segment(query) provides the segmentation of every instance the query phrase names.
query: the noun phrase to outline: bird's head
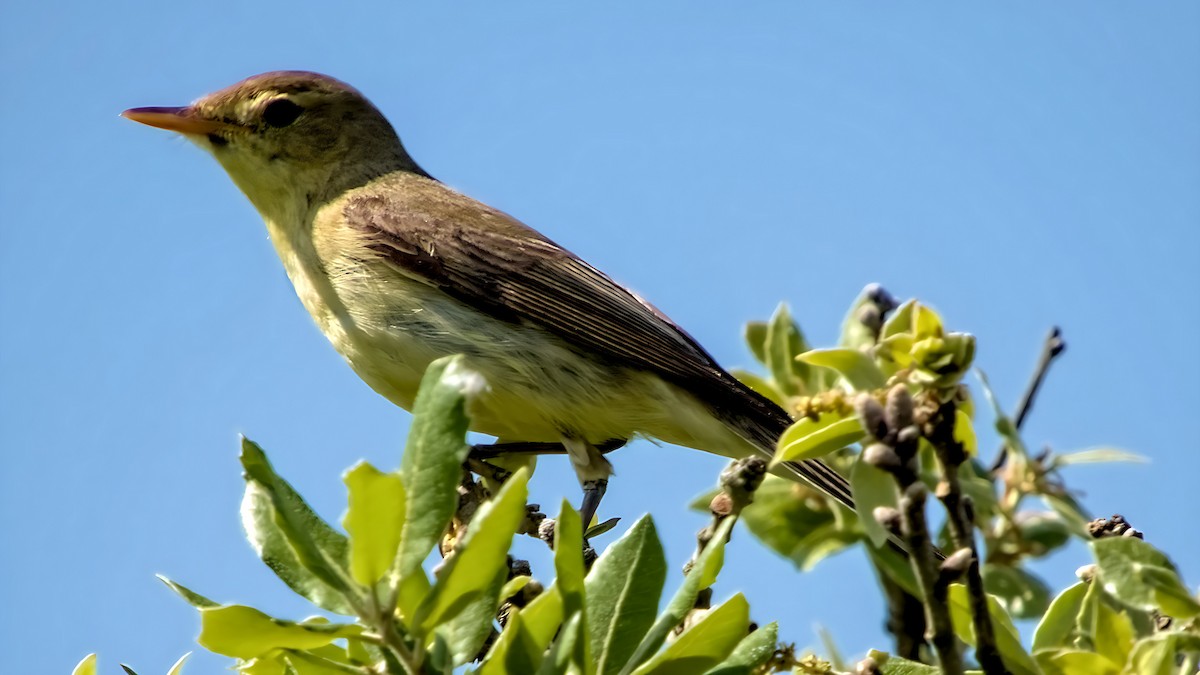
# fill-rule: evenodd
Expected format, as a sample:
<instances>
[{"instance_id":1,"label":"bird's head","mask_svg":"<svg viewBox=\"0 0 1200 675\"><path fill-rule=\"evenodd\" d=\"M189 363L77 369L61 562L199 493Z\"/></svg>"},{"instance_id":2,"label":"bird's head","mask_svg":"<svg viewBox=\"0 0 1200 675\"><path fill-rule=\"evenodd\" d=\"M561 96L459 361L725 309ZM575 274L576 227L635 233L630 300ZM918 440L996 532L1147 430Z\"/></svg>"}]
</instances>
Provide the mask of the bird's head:
<instances>
[{"instance_id":1,"label":"bird's head","mask_svg":"<svg viewBox=\"0 0 1200 675\"><path fill-rule=\"evenodd\" d=\"M121 113L126 119L177 132L212 153L264 216L281 218L281 209L293 210L297 204L319 205L346 190L361 185L378 176L398 170L421 171L408 156L391 125L375 107L355 89L331 77L303 71L281 71L257 75L203 97L188 106L134 108Z\"/></svg>"}]
</instances>

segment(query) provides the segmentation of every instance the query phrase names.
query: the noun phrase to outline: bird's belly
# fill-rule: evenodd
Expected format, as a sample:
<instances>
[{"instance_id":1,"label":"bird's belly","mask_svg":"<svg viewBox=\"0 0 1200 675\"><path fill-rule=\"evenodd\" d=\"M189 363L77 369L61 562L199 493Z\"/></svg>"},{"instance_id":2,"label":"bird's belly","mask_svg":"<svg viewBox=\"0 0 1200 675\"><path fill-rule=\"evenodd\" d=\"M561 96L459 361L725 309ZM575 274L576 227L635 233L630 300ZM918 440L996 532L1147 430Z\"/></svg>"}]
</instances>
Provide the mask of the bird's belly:
<instances>
[{"instance_id":1,"label":"bird's belly","mask_svg":"<svg viewBox=\"0 0 1200 675\"><path fill-rule=\"evenodd\" d=\"M353 319L353 328L329 337L354 369L371 387L401 407L411 410L422 374L430 362L444 355L464 354L467 366L483 375L488 385L470 409L473 430L509 439L533 441L558 441L567 433L591 442L630 437L638 433L653 435L667 423L673 388L652 374L637 371L576 351L555 335L539 327L496 319L421 283L406 280L383 294L344 283L338 290ZM379 297L387 297L386 305L379 304Z\"/></svg>"}]
</instances>

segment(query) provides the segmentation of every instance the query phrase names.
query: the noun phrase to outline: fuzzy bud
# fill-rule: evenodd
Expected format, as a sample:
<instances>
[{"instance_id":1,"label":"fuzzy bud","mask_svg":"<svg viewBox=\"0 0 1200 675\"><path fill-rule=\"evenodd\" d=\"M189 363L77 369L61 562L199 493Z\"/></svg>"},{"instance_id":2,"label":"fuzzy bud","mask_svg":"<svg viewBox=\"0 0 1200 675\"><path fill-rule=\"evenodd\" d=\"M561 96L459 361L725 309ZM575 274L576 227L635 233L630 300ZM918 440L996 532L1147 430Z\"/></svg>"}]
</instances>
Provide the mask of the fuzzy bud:
<instances>
[{"instance_id":1,"label":"fuzzy bud","mask_svg":"<svg viewBox=\"0 0 1200 675\"><path fill-rule=\"evenodd\" d=\"M855 400L855 409L861 423L870 436L878 440L886 439L888 432L888 425L886 421L886 415L883 406L868 393L862 392Z\"/></svg>"}]
</instances>

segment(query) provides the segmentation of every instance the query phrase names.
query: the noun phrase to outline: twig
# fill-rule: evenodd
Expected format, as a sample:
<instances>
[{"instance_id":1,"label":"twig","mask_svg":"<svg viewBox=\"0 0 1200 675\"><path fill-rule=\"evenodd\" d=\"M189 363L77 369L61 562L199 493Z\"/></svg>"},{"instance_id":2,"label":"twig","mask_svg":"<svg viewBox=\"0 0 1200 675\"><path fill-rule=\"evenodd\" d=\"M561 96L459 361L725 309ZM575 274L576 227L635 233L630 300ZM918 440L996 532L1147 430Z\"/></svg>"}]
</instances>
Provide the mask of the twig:
<instances>
[{"instance_id":1,"label":"twig","mask_svg":"<svg viewBox=\"0 0 1200 675\"><path fill-rule=\"evenodd\" d=\"M888 606L887 630L892 634L895 640L897 655L908 660L921 661L921 648L926 644L925 633L927 626L925 616L925 608L920 599L905 591L885 573L880 572L879 578L886 595Z\"/></svg>"},{"instance_id":2,"label":"twig","mask_svg":"<svg viewBox=\"0 0 1200 675\"><path fill-rule=\"evenodd\" d=\"M974 535L974 514L970 499L963 494L958 474L959 468L967 459L966 449L953 437L957 406L953 399L940 405L932 420L927 423L925 436L934 448L943 469L943 477L937 488L937 495L947 510L951 534L958 553L966 556L966 585L971 605L974 631L976 636L976 657L986 675L1000 675L1008 673L998 649L988 607L987 597L984 589Z\"/></svg>"},{"instance_id":3,"label":"twig","mask_svg":"<svg viewBox=\"0 0 1200 675\"><path fill-rule=\"evenodd\" d=\"M721 522L730 517L737 517L753 500L753 494L762 483L767 469L767 462L759 457L751 457L732 462L721 474L720 479L721 490L710 502L711 521L697 533L697 548L683 569L685 575L691 573L693 566L715 535ZM712 595L711 588L700 589L691 612L687 615L676 630L681 631L687 628L697 611L710 608Z\"/></svg>"},{"instance_id":4,"label":"twig","mask_svg":"<svg viewBox=\"0 0 1200 675\"><path fill-rule=\"evenodd\" d=\"M948 586L947 575L939 573L935 563L934 551L925 515L927 492L919 477L918 454L921 432L914 424L914 404L906 385L898 384L888 391L885 407L868 394L861 395L856 402L856 409L863 426L876 440L864 449L863 460L891 474L896 481L899 498L899 514L891 509L877 509L876 517L890 529L902 537L909 552L909 558L925 599L926 621L932 632L930 640L937 654L943 673L960 675L965 667L954 631L947 601Z\"/></svg>"},{"instance_id":5,"label":"twig","mask_svg":"<svg viewBox=\"0 0 1200 675\"><path fill-rule=\"evenodd\" d=\"M1066 344L1062 337L1061 328L1054 326L1044 341L1039 359L1033 375L1017 407L1013 420L1016 427L1020 429L1032 408L1036 396L1044 380L1053 361L1065 351ZM998 452L997 457L990 469L991 473L998 471L1005 461L1007 456L1007 446L1002 446Z\"/></svg>"}]
</instances>

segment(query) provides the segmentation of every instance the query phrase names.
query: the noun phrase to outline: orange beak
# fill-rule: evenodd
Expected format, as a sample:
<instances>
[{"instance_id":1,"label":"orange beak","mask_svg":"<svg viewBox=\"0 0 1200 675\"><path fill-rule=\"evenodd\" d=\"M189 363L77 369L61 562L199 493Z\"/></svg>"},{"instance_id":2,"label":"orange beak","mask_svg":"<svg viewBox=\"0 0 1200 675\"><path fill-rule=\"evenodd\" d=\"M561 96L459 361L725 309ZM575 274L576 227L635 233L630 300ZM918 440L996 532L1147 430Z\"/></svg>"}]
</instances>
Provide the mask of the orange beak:
<instances>
[{"instance_id":1,"label":"orange beak","mask_svg":"<svg viewBox=\"0 0 1200 675\"><path fill-rule=\"evenodd\" d=\"M229 129L235 126L228 123L206 119L199 116L192 106L184 107L145 107L129 109L121 113L122 117L150 126L184 134L203 135Z\"/></svg>"}]
</instances>

